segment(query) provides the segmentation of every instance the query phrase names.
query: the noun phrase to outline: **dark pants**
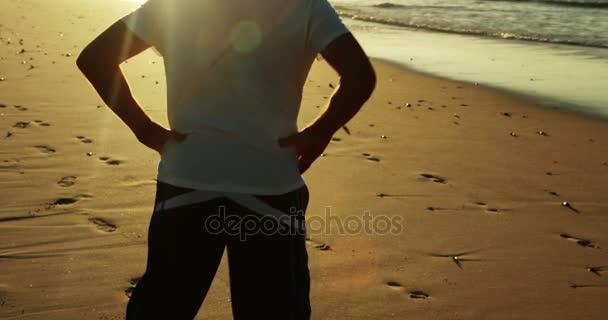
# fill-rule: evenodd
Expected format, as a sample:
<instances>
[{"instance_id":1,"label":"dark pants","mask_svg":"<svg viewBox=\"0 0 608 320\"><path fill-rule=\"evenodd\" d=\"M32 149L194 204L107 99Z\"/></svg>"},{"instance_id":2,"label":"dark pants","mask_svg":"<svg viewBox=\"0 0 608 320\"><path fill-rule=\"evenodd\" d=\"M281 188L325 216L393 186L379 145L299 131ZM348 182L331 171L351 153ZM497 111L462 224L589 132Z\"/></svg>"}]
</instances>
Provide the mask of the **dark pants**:
<instances>
[{"instance_id":1,"label":"dark pants","mask_svg":"<svg viewBox=\"0 0 608 320\"><path fill-rule=\"evenodd\" d=\"M172 320L193 319L204 300L216 272L226 246L228 251L231 298L234 319L310 319L309 287L310 283L305 244L304 214L308 201L308 190L305 186L292 192L274 196L247 196L249 202L237 199L225 194L198 202L166 208L165 204L188 194L196 196L198 191L180 188L159 182L157 186L156 204L149 228L148 243L148 255L146 272L135 288L127 307L127 320L155 319ZM277 220L277 213L283 214L283 221Z\"/></svg>"}]
</instances>

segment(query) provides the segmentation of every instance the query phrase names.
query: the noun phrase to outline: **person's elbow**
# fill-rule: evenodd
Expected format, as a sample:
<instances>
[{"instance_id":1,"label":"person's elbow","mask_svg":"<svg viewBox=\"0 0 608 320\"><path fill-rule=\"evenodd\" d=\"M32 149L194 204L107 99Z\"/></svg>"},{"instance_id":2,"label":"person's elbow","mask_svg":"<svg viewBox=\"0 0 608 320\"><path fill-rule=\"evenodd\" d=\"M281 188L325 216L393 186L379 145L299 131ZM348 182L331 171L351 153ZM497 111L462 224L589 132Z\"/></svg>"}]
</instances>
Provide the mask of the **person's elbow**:
<instances>
[{"instance_id":1,"label":"person's elbow","mask_svg":"<svg viewBox=\"0 0 608 320\"><path fill-rule=\"evenodd\" d=\"M83 74L89 78L99 73L107 72L113 70L117 68L119 64L113 59L109 59L109 56L104 54L98 49L96 49L89 45L81 52L76 61L76 65Z\"/></svg>"},{"instance_id":2,"label":"person's elbow","mask_svg":"<svg viewBox=\"0 0 608 320\"><path fill-rule=\"evenodd\" d=\"M377 80L376 73L371 64L367 64L356 69L356 71L344 76L341 80L341 86L345 87L348 91L353 93L357 95L361 100L366 101L370 98L376 87Z\"/></svg>"},{"instance_id":3,"label":"person's elbow","mask_svg":"<svg viewBox=\"0 0 608 320\"><path fill-rule=\"evenodd\" d=\"M82 70L82 73L86 74L88 70L90 70L92 65L93 65L92 61L91 54L89 47L85 47L80 54L76 60L76 65L81 72Z\"/></svg>"},{"instance_id":4,"label":"person's elbow","mask_svg":"<svg viewBox=\"0 0 608 320\"><path fill-rule=\"evenodd\" d=\"M370 64L367 68L363 69L365 70L362 74L362 86L361 90L367 95L367 98L369 98L375 90L377 82L377 78L376 73L374 69Z\"/></svg>"},{"instance_id":5,"label":"person's elbow","mask_svg":"<svg viewBox=\"0 0 608 320\"><path fill-rule=\"evenodd\" d=\"M93 71L95 66L95 60L96 60L92 51L90 47L86 47L80 54L76 60L76 64L78 68L85 76L89 76Z\"/></svg>"}]
</instances>

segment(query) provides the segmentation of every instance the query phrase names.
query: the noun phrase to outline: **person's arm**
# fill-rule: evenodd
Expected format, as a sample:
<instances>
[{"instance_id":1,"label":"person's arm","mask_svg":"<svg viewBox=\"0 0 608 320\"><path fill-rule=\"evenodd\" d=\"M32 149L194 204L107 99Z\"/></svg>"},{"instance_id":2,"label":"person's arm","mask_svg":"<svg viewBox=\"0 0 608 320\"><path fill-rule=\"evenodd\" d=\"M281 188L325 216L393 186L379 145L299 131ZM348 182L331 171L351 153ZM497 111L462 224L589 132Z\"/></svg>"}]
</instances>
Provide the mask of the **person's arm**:
<instances>
[{"instance_id":1,"label":"person's arm","mask_svg":"<svg viewBox=\"0 0 608 320\"><path fill-rule=\"evenodd\" d=\"M341 36L334 41L321 53L323 57L336 71L340 77L340 83L332 97L328 108L311 126L315 127L322 135L332 135L349 121L360 109L364 103L368 100L375 88L376 82L375 72L368 58L356 40L350 32Z\"/></svg>"},{"instance_id":2,"label":"person's arm","mask_svg":"<svg viewBox=\"0 0 608 320\"><path fill-rule=\"evenodd\" d=\"M329 44L321 53L327 62L336 70L340 77L340 84L334 93L325 112L318 117L313 123L300 132L280 140L279 143L281 147L295 146L298 155L300 171L305 172L310 166L324 151L334 133L346 124L360 109L369 98L375 88L376 82L375 72L368 58L359 44L350 32L340 36Z\"/></svg>"},{"instance_id":3,"label":"person's arm","mask_svg":"<svg viewBox=\"0 0 608 320\"><path fill-rule=\"evenodd\" d=\"M77 60L77 64L79 68L90 82L103 100L112 110L134 133L140 142L160 153L165 142L172 138L181 139L182 135L175 133L164 128L150 119L145 113L132 95L126 80L120 68L121 63L149 48L149 44L138 38L121 20L111 26L90 43L82 52Z\"/></svg>"}]
</instances>

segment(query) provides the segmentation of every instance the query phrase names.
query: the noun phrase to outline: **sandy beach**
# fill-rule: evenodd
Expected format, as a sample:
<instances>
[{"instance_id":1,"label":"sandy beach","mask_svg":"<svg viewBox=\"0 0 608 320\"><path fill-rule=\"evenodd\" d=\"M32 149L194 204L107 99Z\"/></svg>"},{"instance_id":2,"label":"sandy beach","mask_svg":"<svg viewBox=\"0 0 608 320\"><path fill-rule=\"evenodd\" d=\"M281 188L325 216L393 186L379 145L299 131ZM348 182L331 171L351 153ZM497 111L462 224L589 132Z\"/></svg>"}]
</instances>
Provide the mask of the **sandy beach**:
<instances>
[{"instance_id":1,"label":"sandy beach","mask_svg":"<svg viewBox=\"0 0 608 320\"><path fill-rule=\"evenodd\" d=\"M339 131L325 153L304 176L312 195L307 214L309 224L313 319L603 319L608 313L608 201L608 121L541 107L539 102L470 83L457 82L415 72L375 59L379 83L373 97L348 127L351 134ZM153 205L158 154L139 144L134 136L104 104L76 68L75 60L83 46L110 24L132 10L136 4L120 1L62 0L3 1L0 15L0 155L0 319L122 319L130 290L145 269L147 229ZM122 65L136 97L153 118L166 126L165 83L161 58L150 50ZM325 106L339 79L324 61L316 62L307 82L299 122L302 127L311 121ZM231 319L228 271L225 258L197 319ZM398 232L341 232L339 227L323 230L330 221L345 221L366 215L385 217L401 223Z\"/></svg>"}]
</instances>

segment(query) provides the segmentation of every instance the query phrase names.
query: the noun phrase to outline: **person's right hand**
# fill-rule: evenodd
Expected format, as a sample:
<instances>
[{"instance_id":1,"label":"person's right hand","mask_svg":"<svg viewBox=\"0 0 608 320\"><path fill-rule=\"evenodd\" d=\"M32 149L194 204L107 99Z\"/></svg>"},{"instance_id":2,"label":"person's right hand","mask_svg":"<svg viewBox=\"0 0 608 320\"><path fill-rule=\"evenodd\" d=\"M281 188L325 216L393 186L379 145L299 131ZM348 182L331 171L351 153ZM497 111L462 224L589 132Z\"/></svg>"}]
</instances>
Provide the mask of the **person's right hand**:
<instances>
[{"instance_id":1,"label":"person's right hand","mask_svg":"<svg viewBox=\"0 0 608 320\"><path fill-rule=\"evenodd\" d=\"M283 138L279 139L279 146L283 148L294 147L297 155L299 170L302 175L324 151L332 138L333 132L321 129L314 125L312 125L299 132Z\"/></svg>"},{"instance_id":2,"label":"person's right hand","mask_svg":"<svg viewBox=\"0 0 608 320\"><path fill-rule=\"evenodd\" d=\"M170 130L167 129L152 121L135 131L136 136L141 143L154 150L161 154L164 147L166 143L173 141L180 142L186 138L185 134Z\"/></svg>"}]
</instances>

